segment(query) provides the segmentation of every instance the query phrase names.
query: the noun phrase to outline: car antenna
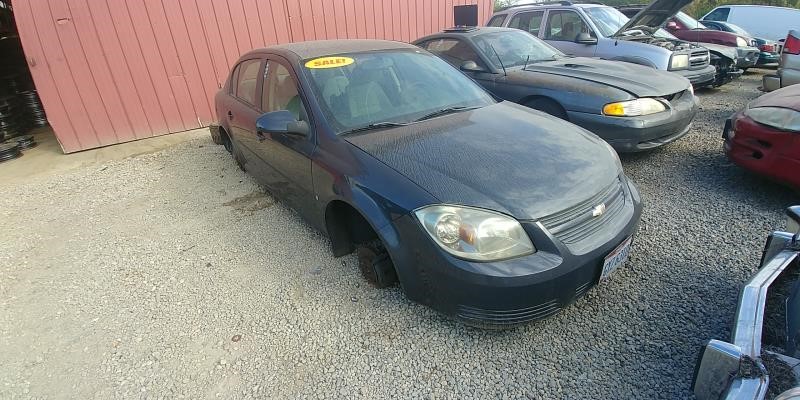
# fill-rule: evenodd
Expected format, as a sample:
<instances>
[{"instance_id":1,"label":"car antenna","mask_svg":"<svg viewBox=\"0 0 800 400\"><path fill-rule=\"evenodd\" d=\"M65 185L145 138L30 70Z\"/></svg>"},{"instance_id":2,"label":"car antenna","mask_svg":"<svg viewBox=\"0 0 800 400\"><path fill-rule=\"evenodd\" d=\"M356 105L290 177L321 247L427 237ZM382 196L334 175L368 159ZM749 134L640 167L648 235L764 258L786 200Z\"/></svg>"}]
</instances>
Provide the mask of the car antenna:
<instances>
[{"instance_id":1,"label":"car antenna","mask_svg":"<svg viewBox=\"0 0 800 400\"><path fill-rule=\"evenodd\" d=\"M525 65L524 63L523 70L526 70L528 63L529 63L530 55L527 55L526 58Z\"/></svg>"},{"instance_id":2,"label":"car antenna","mask_svg":"<svg viewBox=\"0 0 800 400\"><path fill-rule=\"evenodd\" d=\"M505 75L507 76L507 72L499 55L496 51L493 45L490 44L490 47L497 58Z\"/></svg>"}]
</instances>

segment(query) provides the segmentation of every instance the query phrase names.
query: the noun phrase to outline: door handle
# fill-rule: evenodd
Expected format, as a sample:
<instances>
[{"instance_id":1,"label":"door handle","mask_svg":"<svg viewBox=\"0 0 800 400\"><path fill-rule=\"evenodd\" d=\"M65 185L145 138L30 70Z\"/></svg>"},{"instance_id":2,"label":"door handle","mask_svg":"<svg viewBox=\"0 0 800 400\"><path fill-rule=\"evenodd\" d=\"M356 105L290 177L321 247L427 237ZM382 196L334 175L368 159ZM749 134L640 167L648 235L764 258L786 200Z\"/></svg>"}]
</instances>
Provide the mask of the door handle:
<instances>
[{"instance_id":1,"label":"door handle","mask_svg":"<svg viewBox=\"0 0 800 400\"><path fill-rule=\"evenodd\" d=\"M257 140L260 142L264 142L262 141L266 140L266 137L263 132L257 132L256 134Z\"/></svg>"},{"instance_id":2,"label":"door handle","mask_svg":"<svg viewBox=\"0 0 800 400\"><path fill-rule=\"evenodd\" d=\"M231 120L233 119L233 115L231 111L228 111L227 116L229 117L227 118Z\"/></svg>"}]
</instances>

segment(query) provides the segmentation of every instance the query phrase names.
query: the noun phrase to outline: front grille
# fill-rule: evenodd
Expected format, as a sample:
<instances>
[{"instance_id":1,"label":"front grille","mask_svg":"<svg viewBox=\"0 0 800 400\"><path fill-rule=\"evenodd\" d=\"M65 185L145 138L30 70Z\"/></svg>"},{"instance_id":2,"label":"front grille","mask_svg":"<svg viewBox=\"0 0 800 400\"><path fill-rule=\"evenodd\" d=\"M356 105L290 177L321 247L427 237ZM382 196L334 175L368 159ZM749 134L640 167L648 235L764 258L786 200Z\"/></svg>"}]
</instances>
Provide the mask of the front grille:
<instances>
[{"instance_id":1,"label":"front grille","mask_svg":"<svg viewBox=\"0 0 800 400\"><path fill-rule=\"evenodd\" d=\"M689 59L690 63L690 67L704 67L709 64L709 52L705 50L700 51L696 51L692 52Z\"/></svg>"},{"instance_id":2,"label":"front grille","mask_svg":"<svg viewBox=\"0 0 800 400\"><path fill-rule=\"evenodd\" d=\"M665 99L668 101L672 101L674 99L678 99L682 96L685 91L682 91L674 93L667 95L661 97Z\"/></svg>"},{"instance_id":3,"label":"front grille","mask_svg":"<svg viewBox=\"0 0 800 400\"><path fill-rule=\"evenodd\" d=\"M616 178L613 183L591 198L565 210L540 219L539 222L553 235L569 248L575 250L577 244L601 230L603 226L612 221L624 210L625 202L625 195L620 178ZM606 210L599 216L593 215L597 207L603 204Z\"/></svg>"},{"instance_id":4,"label":"front grille","mask_svg":"<svg viewBox=\"0 0 800 400\"><path fill-rule=\"evenodd\" d=\"M544 318L559 311L560 307L557 300L554 299L547 302L531 307L520 309L503 311L489 310L463 305L458 305L458 317L471 325L506 326L519 324L538 319Z\"/></svg>"}]
</instances>

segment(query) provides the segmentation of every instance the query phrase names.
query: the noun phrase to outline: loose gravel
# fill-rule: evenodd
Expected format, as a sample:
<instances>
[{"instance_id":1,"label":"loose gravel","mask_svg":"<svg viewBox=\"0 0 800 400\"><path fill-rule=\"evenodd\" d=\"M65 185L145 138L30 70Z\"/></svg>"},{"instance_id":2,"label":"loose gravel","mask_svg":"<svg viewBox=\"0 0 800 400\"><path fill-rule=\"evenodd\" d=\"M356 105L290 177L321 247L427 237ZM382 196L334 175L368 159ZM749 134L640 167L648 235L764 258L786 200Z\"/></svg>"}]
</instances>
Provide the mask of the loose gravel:
<instances>
[{"instance_id":1,"label":"loose gravel","mask_svg":"<svg viewBox=\"0 0 800 400\"><path fill-rule=\"evenodd\" d=\"M484 331L466 327L405 299L400 289L376 290L360 277L354 256L332 258L325 237L309 228L291 211L262 192L250 177L240 172L228 154L208 139L191 141L156 153L4 186L0 206L0 398L604 398L690 398L690 381L699 344L710 338L727 338L739 287L756 268L767 232L784 225L783 207L800 202L798 194L742 170L725 159L720 136L725 117L757 96L761 73L755 71L722 88L699 93L703 108L689 136L653 152L622 157L625 169L639 187L647 204L630 261L607 282L590 291L587 296L553 317L509 331Z\"/></svg>"}]
</instances>

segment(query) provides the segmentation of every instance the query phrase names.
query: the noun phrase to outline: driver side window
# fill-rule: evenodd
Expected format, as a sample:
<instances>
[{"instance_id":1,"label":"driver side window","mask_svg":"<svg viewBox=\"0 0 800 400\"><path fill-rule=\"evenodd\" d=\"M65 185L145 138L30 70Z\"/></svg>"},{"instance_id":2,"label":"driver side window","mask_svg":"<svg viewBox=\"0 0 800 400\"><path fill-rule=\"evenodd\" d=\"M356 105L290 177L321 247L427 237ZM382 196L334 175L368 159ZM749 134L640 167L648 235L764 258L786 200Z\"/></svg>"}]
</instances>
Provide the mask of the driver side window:
<instances>
[{"instance_id":1,"label":"driver side window","mask_svg":"<svg viewBox=\"0 0 800 400\"><path fill-rule=\"evenodd\" d=\"M465 61L474 61L480 68L487 69L485 65L475 50L468 44L463 41L456 39L436 39L425 44L425 49L435 54L457 68L460 68Z\"/></svg>"},{"instance_id":2,"label":"driver side window","mask_svg":"<svg viewBox=\"0 0 800 400\"><path fill-rule=\"evenodd\" d=\"M290 111L297 120L306 120L305 108L299 95L298 87L294 79L287 68L283 65L277 62L269 60L266 64L265 71L265 78L261 104L263 112L269 112L283 110Z\"/></svg>"},{"instance_id":3,"label":"driver side window","mask_svg":"<svg viewBox=\"0 0 800 400\"><path fill-rule=\"evenodd\" d=\"M556 10L549 13L546 31L545 39L549 40L564 41L576 41L578 34L583 32L588 33L594 37L593 33L588 26L578 14L573 11L565 10Z\"/></svg>"}]
</instances>

